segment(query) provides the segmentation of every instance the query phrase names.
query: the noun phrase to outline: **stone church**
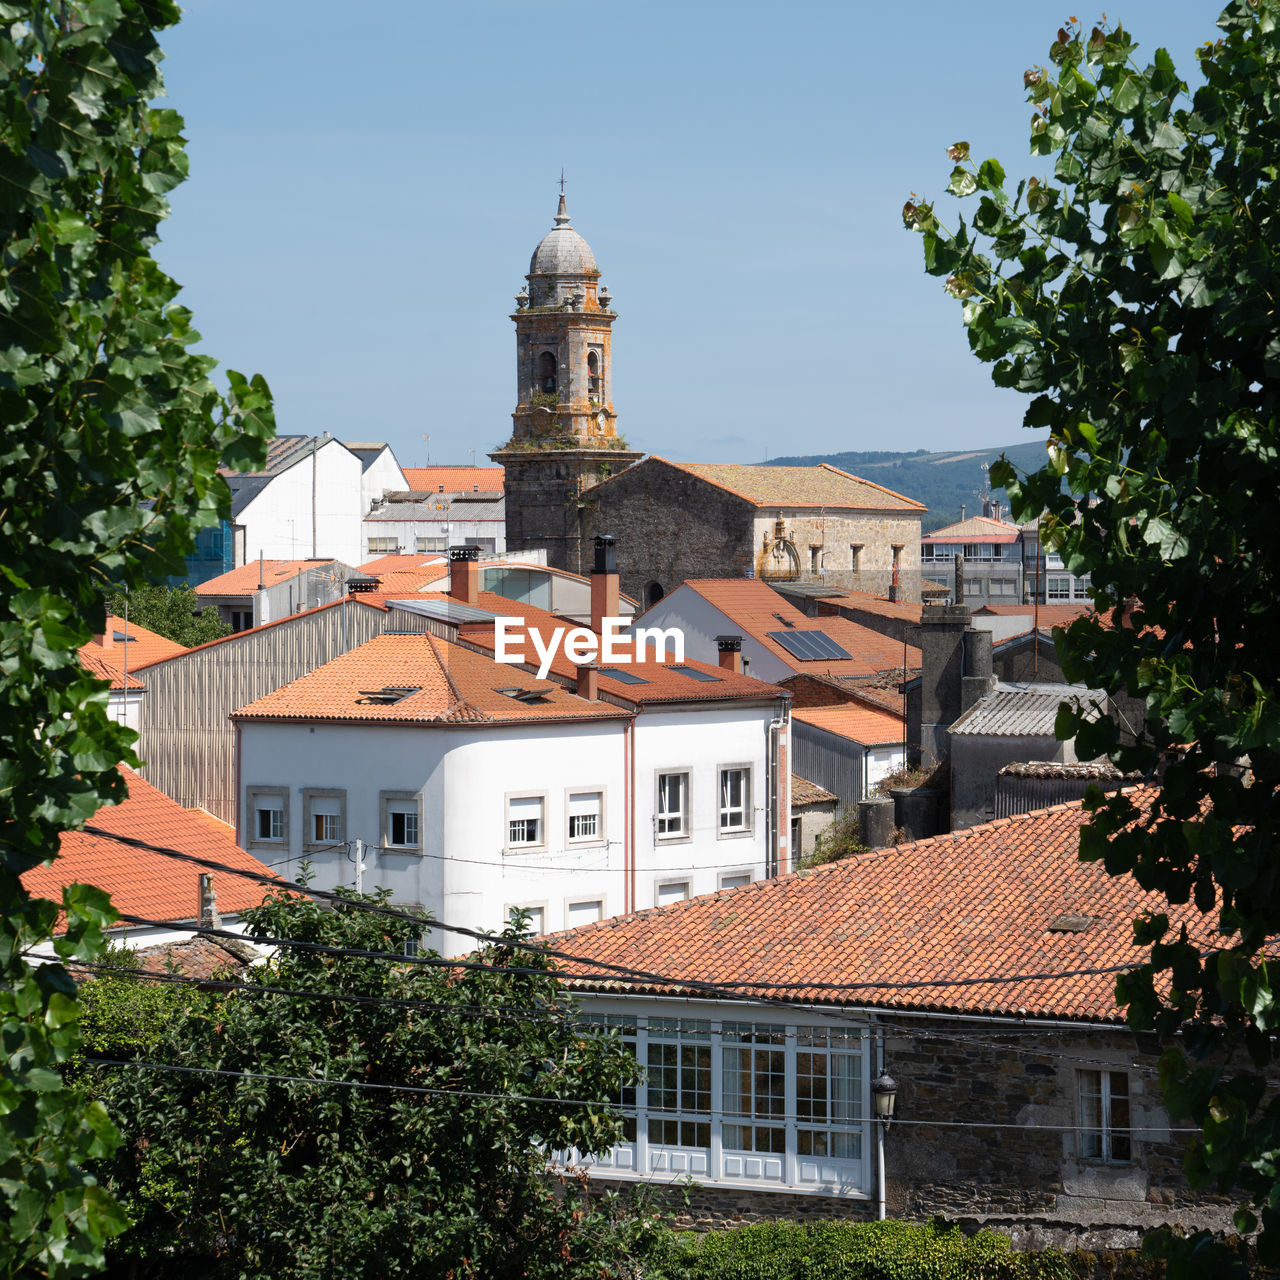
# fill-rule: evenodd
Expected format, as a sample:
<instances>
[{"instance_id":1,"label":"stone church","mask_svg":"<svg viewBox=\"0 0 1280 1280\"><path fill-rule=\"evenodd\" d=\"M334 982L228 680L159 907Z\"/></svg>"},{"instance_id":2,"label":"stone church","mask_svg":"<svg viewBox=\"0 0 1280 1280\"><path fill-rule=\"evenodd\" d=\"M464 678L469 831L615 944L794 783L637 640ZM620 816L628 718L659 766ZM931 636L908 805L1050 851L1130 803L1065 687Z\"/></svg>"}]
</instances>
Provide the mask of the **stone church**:
<instances>
[{"instance_id":1,"label":"stone church","mask_svg":"<svg viewBox=\"0 0 1280 1280\"><path fill-rule=\"evenodd\" d=\"M517 400L511 440L489 456L506 468L507 549L545 549L549 565L579 573L590 569L594 535L615 535L622 590L647 607L689 578L743 577L887 595L909 602L921 599L920 536L923 504L830 466L794 467L675 463L629 450L618 433L611 378L611 328L616 317L591 248L572 226L562 192L553 226L534 249L525 288L516 296Z\"/></svg>"}]
</instances>

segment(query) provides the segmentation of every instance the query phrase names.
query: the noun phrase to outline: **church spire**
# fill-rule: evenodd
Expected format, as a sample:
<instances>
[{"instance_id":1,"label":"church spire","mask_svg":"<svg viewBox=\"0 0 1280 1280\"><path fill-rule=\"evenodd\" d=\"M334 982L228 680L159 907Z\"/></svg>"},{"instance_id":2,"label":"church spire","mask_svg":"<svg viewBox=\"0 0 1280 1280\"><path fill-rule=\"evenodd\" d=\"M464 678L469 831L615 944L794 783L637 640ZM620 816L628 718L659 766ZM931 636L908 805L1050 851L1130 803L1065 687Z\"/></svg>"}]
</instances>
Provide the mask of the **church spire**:
<instances>
[{"instance_id":1,"label":"church spire","mask_svg":"<svg viewBox=\"0 0 1280 1280\"><path fill-rule=\"evenodd\" d=\"M567 212L566 201L563 190L559 197L558 209L554 221L557 227L568 227L571 225L569 216Z\"/></svg>"}]
</instances>

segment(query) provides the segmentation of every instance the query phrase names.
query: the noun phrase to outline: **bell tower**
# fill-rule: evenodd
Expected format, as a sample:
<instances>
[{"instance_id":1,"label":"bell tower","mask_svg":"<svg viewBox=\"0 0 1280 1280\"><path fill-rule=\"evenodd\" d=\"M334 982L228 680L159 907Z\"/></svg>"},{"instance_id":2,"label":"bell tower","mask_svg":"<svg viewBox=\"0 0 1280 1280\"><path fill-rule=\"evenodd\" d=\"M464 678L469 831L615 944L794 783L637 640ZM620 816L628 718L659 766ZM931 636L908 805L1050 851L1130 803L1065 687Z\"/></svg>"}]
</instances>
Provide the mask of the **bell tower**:
<instances>
[{"instance_id":1,"label":"bell tower","mask_svg":"<svg viewBox=\"0 0 1280 1280\"><path fill-rule=\"evenodd\" d=\"M489 456L506 469L506 537L509 550L545 549L550 566L581 573L583 566L578 498L583 491L640 458L617 433L617 415L612 402L611 331L617 316L589 245L571 225L562 188L553 226L534 249L525 287L516 296L517 396L511 440Z\"/></svg>"}]
</instances>

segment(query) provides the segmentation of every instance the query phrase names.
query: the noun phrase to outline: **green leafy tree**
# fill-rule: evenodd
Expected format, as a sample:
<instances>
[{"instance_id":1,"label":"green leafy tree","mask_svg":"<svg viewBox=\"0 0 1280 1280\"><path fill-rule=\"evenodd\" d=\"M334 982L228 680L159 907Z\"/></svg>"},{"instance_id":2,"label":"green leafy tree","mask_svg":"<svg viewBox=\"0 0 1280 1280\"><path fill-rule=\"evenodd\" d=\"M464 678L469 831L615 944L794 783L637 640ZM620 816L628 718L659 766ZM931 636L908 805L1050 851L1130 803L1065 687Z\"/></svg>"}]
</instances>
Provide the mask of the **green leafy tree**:
<instances>
[{"instance_id":1,"label":"green leafy tree","mask_svg":"<svg viewBox=\"0 0 1280 1280\"><path fill-rule=\"evenodd\" d=\"M128 616L129 622L143 627L189 648L214 640L231 633L230 627L221 621L216 608L203 608L193 588L186 584L175 586L151 584L127 592L112 592L106 602L107 612L118 617Z\"/></svg>"},{"instance_id":2,"label":"green leafy tree","mask_svg":"<svg viewBox=\"0 0 1280 1280\"><path fill-rule=\"evenodd\" d=\"M1140 813L1128 796L1093 797L1080 855L1204 913L1203 929L1171 931L1163 914L1137 922L1138 940L1151 945L1151 963L1120 981L1119 994L1133 1024L1183 1038L1161 1063L1165 1095L1175 1116L1193 1116L1203 1131L1186 1164L1191 1181L1244 1193L1239 1227L1262 1226L1262 1258L1280 1258L1280 1100L1264 1086L1280 1011L1266 952L1280 932L1277 785L1280 781L1280 597L1273 512L1279 488L1280 290L1280 7L1275 0L1233 0L1217 21L1223 35L1196 51L1202 84L1192 94L1163 49L1141 65L1123 29L1059 29L1045 67L1027 70L1032 153L1046 159L1046 172L1011 187L997 160L973 161L968 143L955 143L949 192L977 205L949 231L929 203L907 203L904 221L923 235L926 267L961 304L971 346L998 384L1031 394L1025 425L1051 431L1046 467L1031 475L992 467L992 484L1006 484L1019 518L1043 517L1047 542L1076 574L1090 573L1101 616L1073 623L1062 647L1068 677L1144 698L1149 717L1134 740L1110 717L1090 724L1064 712L1058 733L1074 737L1082 759L1101 753L1156 783L1151 806Z\"/></svg>"},{"instance_id":3,"label":"green leafy tree","mask_svg":"<svg viewBox=\"0 0 1280 1280\"><path fill-rule=\"evenodd\" d=\"M86 1099L55 1070L75 1053L78 1040L74 984L60 965L30 966L23 953L50 936L60 908L24 893L20 873L57 855L58 834L124 794L116 762L131 759L131 733L107 718L103 686L79 668L76 650L103 626L105 591L179 573L197 530L229 511L229 493L217 465L258 464L271 428L269 395L263 381L232 374L229 405L209 380L213 361L188 349L196 337L187 312L173 304L178 289L150 257L170 191L187 171L178 115L148 106L162 91L155 31L178 20L171 0L35 0L20 4L0 1L0 524L5 550L0 572L0 903L0 1115L0 1274L86 1275L100 1263L104 1240L124 1225L118 1209L83 1168L117 1140L100 1104ZM96 954L112 914L103 894L75 886L63 898L67 932L55 945L63 959Z\"/></svg>"},{"instance_id":4,"label":"green leafy tree","mask_svg":"<svg viewBox=\"0 0 1280 1280\"><path fill-rule=\"evenodd\" d=\"M110 1109L130 1118L126 1140L102 1175L138 1223L111 1250L135 1275L173 1276L181 1268L216 1277L553 1277L624 1277L644 1244L646 1221L591 1202L573 1180L560 1187L547 1179L547 1154L571 1148L599 1154L621 1137L621 1121L611 1104L635 1078L636 1063L611 1035L586 1033L545 956L510 947L510 931L476 953L491 969L460 969L283 947L252 980L277 990L338 995L336 1000L239 990L211 1003L194 1004L172 1020L152 1049L159 1063L195 1069L190 1075L140 1066L115 1071L102 1088ZM425 925L340 906L334 911L282 889L248 914L251 935L399 955ZM206 1068L252 1076L200 1075Z\"/></svg>"}]
</instances>

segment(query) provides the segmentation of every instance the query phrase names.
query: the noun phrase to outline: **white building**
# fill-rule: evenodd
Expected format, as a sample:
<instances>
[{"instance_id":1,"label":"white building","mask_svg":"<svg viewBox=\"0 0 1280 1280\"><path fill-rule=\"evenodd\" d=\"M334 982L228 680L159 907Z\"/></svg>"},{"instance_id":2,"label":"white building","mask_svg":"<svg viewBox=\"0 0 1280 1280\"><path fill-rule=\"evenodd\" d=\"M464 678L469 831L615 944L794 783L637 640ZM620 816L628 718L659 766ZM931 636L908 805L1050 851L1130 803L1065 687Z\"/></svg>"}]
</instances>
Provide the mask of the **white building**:
<instances>
[{"instance_id":1,"label":"white building","mask_svg":"<svg viewBox=\"0 0 1280 1280\"><path fill-rule=\"evenodd\" d=\"M444 922L497 930L516 908L529 911L535 931L558 929L760 878L786 862L789 815L786 694L735 672L692 662L673 668L654 663L565 673L562 664L544 680L518 665L498 663L472 643L419 634L385 634L238 711L239 840L256 856L290 879L308 861L318 887L386 888L395 903L422 906ZM493 613L459 604L478 615L465 630L474 637Z\"/></svg>"}]
</instances>

